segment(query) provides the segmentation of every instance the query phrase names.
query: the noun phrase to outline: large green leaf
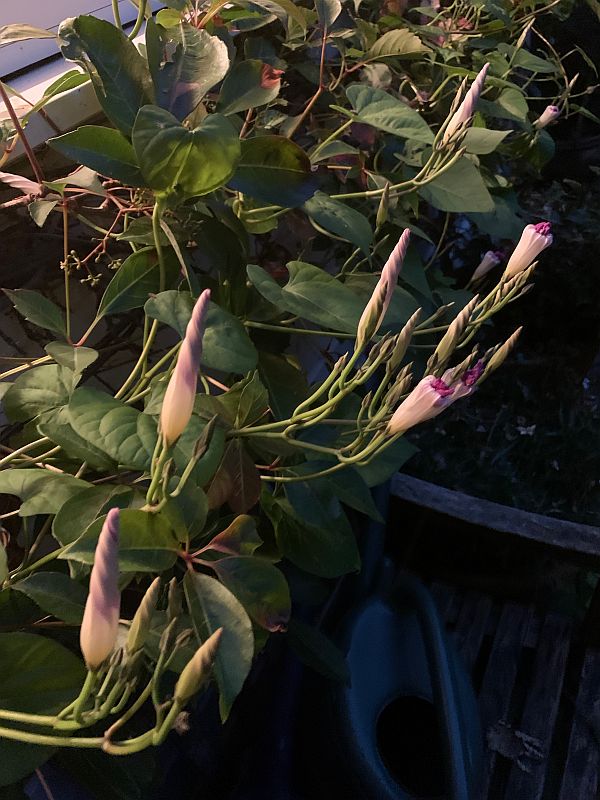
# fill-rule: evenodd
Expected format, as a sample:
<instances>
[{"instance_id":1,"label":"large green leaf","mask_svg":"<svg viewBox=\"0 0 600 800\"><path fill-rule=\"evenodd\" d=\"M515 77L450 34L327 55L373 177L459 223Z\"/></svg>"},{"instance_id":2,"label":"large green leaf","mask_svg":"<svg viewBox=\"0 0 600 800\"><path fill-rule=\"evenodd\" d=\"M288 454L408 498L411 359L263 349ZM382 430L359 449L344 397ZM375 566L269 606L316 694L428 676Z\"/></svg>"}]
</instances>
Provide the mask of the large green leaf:
<instances>
[{"instance_id":1,"label":"large green leaf","mask_svg":"<svg viewBox=\"0 0 600 800\"><path fill-rule=\"evenodd\" d=\"M180 546L165 516L160 513L152 513L134 509L124 509L120 513L119 566L120 572L160 572L173 566L180 550ZM87 528L81 537L67 547L60 555L59 559L72 560L86 564L93 564L97 542L105 517L100 517Z\"/></svg>"},{"instance_id":2,"label":"large green leaf","mask_svg":"<svg viewBox=\"0 0 600 800\"><path fill-rule=\"evenodd\" d=\"M215 663L215 672L220 694L220 710L222 720L226 719L233 703L240 691L251 667L254 650L254 640L251 621L243 607L233 594L217 580L204 574L187 572L184 579L184 588L188 606L199 643L204 641L219 628L224 628Z\"/></svg>"},{"instance_id":3,"label":"large green leaf","mask_svg":"<svg viewBox=\"0 0 600 800\"><path fill-rule=\"evenodd\" d=\"M288 584L281 571L270 562L262 558L241 555L223 558L214 562L213 566L221 581L238 599L255 622L269 631L280 631L285 629L291 613L291 602Z\"/></svg>"},{"instance_id":4,"label":"large green leaf","mask_svg":"<svg viewBox=\"0 0 600 800\"><path fill-rule=\"evenodd\" d=\"M252 509L257 503L260 497L261 485L260 476L253 460L240 439L231 439L226 444L222 460L207 488L207 495L210 509L216 509L227 503L233 512L237 514L243 514Z\"/></svg>"},{"instance_id":5,"label":"large green leaf","mask_svg":"<svg viewBox=\"0 0 600 800\"><path fill-rule=\"evenodd\" d=\"M504 131L492 130L480 127L470 127L467 131L462 143L468 153L481 155L488 154L494 151L498 146L512 131L508 130Z\"/></svg>"},{"instance_id":6,"label":"large green leaf","mask_svg":"<svg viewBox=\"0 0 600 800\"><path fill-rule=\"evenodd\" d=\"M38 366L26 372L17 377L3 397L3 405L5 413L11 421L25 421L32 418L41 413L68 403L76 382L75 376L71 370L56 364Z\"/></svg>"},{"instance_id":7,"label":"large green leaf","mask_svg":"<svg viewBox=\"0 0 600 800\"><path fill-rule=\"evenodd\" d=\"M14 590L22 592L32 600L44 611L69 624L77 625L81 623L87 596L87 592L81 584L62 573L39 571L13 584Z\"/></svg>"},{"instance_id":8,"label":"large green leaf","mask_svg":"<svg viewBox=\"0 0 600 800\"><path fill-rule=\"evenodd\" d=\"M121 132L129 137L138 109L152 101L151 83L146 61L124 32L110 23L90 15L85 15L65 20L59 28L62 55L67 59L82 64L89 73L99 101L106 115Z\"/></svg>"},{"instance_id":9,"label":"large green leaf","mask_svg":"<svg viewBox=\"0 0 600 800\"><path fill-rule=\"evenodd\" d=\"M226 44L216 36L212 36L202 29L197 28L186 22L180 22L177 26L166 28L156 24L152 18L146 23L146 43L149 66L155 89L157 105L173 114L177 119L183 121L199 104L203 96L225 76L229 67L229 59Z\"/></svg>"},{"instance_id":10,"label":"large green leaf","mask_svg":"<svg viewBox=\"0 0 600 800\"><path fill-rule=\"evenodd\" d=\"M238 318L211 302L206 321L206 327L203 339L203 350L201 362L206 366L225 372L244 374L256 367L258 354L243 325ZM191 293L170 290L159 294L147 301L145 311L149 316L173 327L183 339L194 303Z\"/></svg>"},{"instance_id":11,"label":"large green leaf","mask_svg":"<svg viewBox=\"0 0 600 800\"><path fill-rule=\"evenodd\" d=\"M438 177L418 189L419 194L431 205L440 210L450 212L488 212L494 210L494 202L482 179L480 172L466 156L462 158Z\"/></svg>"},{"instance_id":12,"label":"large green leaf","mask_svg":"<svg viewBox=\"0 0 600 800\"><path fill-rule=\"evenodd\" d=\"M417 142L430 143L434 140L433 133L419 113L400 100L385 91L362 84L353 84L347 88L346 94L355 112L352 118L394 135Z\"/></svg>"},{"instance_id":13,"label":"large green leaf","mask_svg":"<svg viewBox=\"0 0 600 800\"><path fill-rule=\"evenodd\" d=\"M262 383L268 391L270 407L275 419L287 419L300 402L308 396L308 386L305 374L292 358L269 353L261 352L259 358L259 372Z\"/></svg>"},{"instance_id":14,"label":"large green leaf","mask_svg":"<svg viewBox=\"0 0 600 800\"><path fill-rule=\"evenodd\" d=\"M129 406L125 405L111 396L90 388L84 387L75 391L68 406L68 419L75 432L91 442L121 466L143 470L149 469L157 437L157 429L155 421L149 416Z\"/></svg>"},{"instance_id":15,"label":"large green leaf","mask_svg":"<svg viewBox=\"0 0 600 800\"><path fill-rule=\"evenodd\" d=\"M126 508L130 506L133 496L133 492L128 486L104 484L97 486L89 486L67 500L60 508L53 521L52 534L61 545L67 545L77 540L94 520L107 512L113 507Z\"/></svg>"},{"instance_id":16,"label":"large green leaf","mask_svg":"<svg viewBox=\"0 0 600 800\"><path fill-rule=\"evenodd\" d=\"M372 240L372 231L368 220L364 215L342 202L334 199L319 191L303 204L303 209L318 226L352 243L362 249L364 253L368 254Z\"/></svg>"},{"instance_id":17,"label":"large green leaf","mask_svg":"<svg viewBox=\"0 0 600 800\"><path fill-rule=\"evenodd\" d=\"M51 342L44 348L48 354L60 365L73 371L74 374L79 375L98 358L98 352L94 349L82 346L77 347L72 345L61 342Z\"/></svg>"},{"instance_id":18,"label":"large green leaf","mask_svg":"<svg viewBox=\"0 0 600 800\"><path fill-rule=\"evenodd\" d=\"M370 491L363 477L353 467L346 467L345 469L322 478L311 479L311 486L319 493L328 492L348 506L367 515L376 521L383 522L383 519L374 502ZM291 467L285 472L296 475L311 474L331 466L331 462L317 461L308 461L298 466Z\"/></svg>"},{"instance_id":19,"label":"large green leaf","mask_svg":"<svg viewBox=\"0 0 600 800\"><path fill-rule=\"evenodd\" d=\"M342 5L340 0L315 0L315 6L320 24L325 27L330 27L340 14L342 9Z\"/></svg>"},{"instance_id":20,"label":"large green leaf","mask_svg":"<svg viewBox=\"0 0 600 800\"><path fill-rule=\"evenodd\" d=\"M156 250L152 247L148 247L136 251L126 258L112 279L102 297L98 309L97 316L101 317L108 314L120 313L144 306L150 295L159 291L160 285L160 270ZM178 263L172 251L168 249L165 253L165 260L167 273L166 282L171 283L179 273Z\"/></svg>"},{"instance_id":21,"label":"large green leaf","mask_svg":"<svg viewBox=\"0 0 600 800\"><path fill-rule=\"evenodd\" d=\"M127 185L138 187L145 186L145 181L139 169L132 145L119 131L102 126L86 125L57 137L51 138L46 143L72 161L82 164L108 177L118 180Z\"/></svg>"},{"instance_id":22,"label":"large green leaf","mask_svg":"<svg viewBox=\"0 0 600 800\"><path fill-rule=\"evenodd\" d=\"M206 194L226 183L233 174L240 156L240 144L237 132L224 116L217 114L208 115L197 128L188 131L170 112L155 106L144 106L137 115L133 131L133 144L142 172L150 187L158 192L175 193L182 199Z\"/></svg>"},{"instance_id":23,"label":"large green leaf","mask_svg":"<svg viewBox=\"0 0 600 800\"><path fill-rule=\"evenodd\" d=\"M403 59L420 57L430 53L431 51L418 37L406 28L399 28L388 31L375 41L366 54L365 61L384 61L390 59Z\"/></svg>"},{"instance_id":24,"label":"large green leaf","mask_svg":"<svg viewBox=\"0 0 600 800\"><path fill-rule=\"evenodd\" d=\"M247 59L234 65L228 74L221 89L218 106L218 111L226 115L236 113L267 104L276 98L279 92L279 82L270 87L261 85L262 72L265 66L262 61L255 59Z\"/></svg>"},{"instance_id":25,"label":"large green leaf","mask_svg":"<svg viewBox=\"0 0 600 800\"><path fill-rule=\"evenodd\" d=\"M261 7L278 17L285 26L288 22L288 18L294 21L304 32L307 27L307 20L305 14L305 9L295 3L294 0L255 0L254 5Z\"/></svg>"},{"instance_id":26,"label":"large green leaf","mask_svg":"<svg viewBox=\"0 0 600 800\"><path fill-rule=\"evenodd\" d=\"M268 491L263 491L261 499L262 508L268 515L274 527L277 544L282 555L307 572L323 577L332 578L360 569L360 559L354 535L346 517L338 503L336 515L335 503L331 510L324 506L322 497L313 492L303 483L301 488L294 490L308 499L309 505L304 505L298 514L289 500L281 498L273 498ZM299 484L288 484L295 487Z\"/></svg>"},{"instance_id":27,"label":"large green leaf","mask_svg":"<svg viewBox=\"0 0 600 800\"><path fill-rule=\"evenodd\" d=\"M23 517L39 514L56 514L64 503L85 489L89 488L91 484L67 474L56 473L41 469L32 468L28 469L20 468L0 471L0 494L10 494L21 498L22 504L19 510L19 515Z\"/></svg>"},{"instance_id":28,"label":"large green leaf","mask_svg":"<svg viewBox=\"0 0 600 800\"><path fill-rule=\"evenodd\" d=\"M300 147L283 136L269 135L242 140L241 156L238 167L229 185L254 199L284 207L298 207L314 194L317 184L311 169L310 159Z\"/></svg>"},{"instance_id":29,"label":"large green leaf","mask_svg":"<svg viewBox=\"0 0 600 800\"><path fill-rule=\"evenodd\" d=\"M6 289L3 290L18 312L35 325L59 334L65 335L65 319L62 310L51 301L39 293L31 290L21 289L13 291Z\"/></svg>"},{"instance_id":30,"label":"large green leaf","mask_svg":"<svg viewBox=\"0 0 600 800\"><path fill-rule=\"evenodd\" d=\"M254 265L248 266L248 274L252 282L261 294L274 303L282 310L298 315L319 324L325 328L343 332L355 333L357 324L364 307L363 302L354 292L323 270L303 262L289 262L288 269L291 280L282 288L262 269Z\"/></svg>"},{"instance_id":31,"label":"large green leaf","mask_svg":"<svg viewBox=\"0 0 600 800\"><path fill-rule=\"evenodd\" d=\"M21 632L0 633L0 707L7 710L23 711L31 713L52 714L57 712L77 696L85 675L85 671L82 661L61 645L47 637ZM0 786L6 786L19 780L32 772L49 758L54 749L0 739Z\"/></svg>"},{"instance_id":32,"label":"large green leaf","mask_svg":"<svg viewBox=\"0 0 600 800\"><path fill-rule=\"evenodd\" d=\"M69 458L86 461L90 467L102 470L113 470L116 466L114 461L103 451L94 445L93 439L84 439L71 427L68 406L65 405L40 414L36 421L37 429L42 436L46 436L55 444L61 447Z\"/></svg>"}]
</instances>

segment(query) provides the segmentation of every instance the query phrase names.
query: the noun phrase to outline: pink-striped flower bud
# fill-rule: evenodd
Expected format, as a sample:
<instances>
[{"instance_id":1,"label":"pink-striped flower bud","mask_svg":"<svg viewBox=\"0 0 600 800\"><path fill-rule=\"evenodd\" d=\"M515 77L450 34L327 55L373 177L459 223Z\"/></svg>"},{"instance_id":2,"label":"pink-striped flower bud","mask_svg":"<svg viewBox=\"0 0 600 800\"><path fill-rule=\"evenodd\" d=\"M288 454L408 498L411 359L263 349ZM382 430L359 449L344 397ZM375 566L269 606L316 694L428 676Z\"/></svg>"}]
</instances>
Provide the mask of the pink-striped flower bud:
<instances>
[{"instance_id":1,"label":"pink-striped flower bud","mask_svg":"<svg viewBox=\"0 0 600 800\"><path fill-rule=\"evenodd\" d=\"M402 433L418 424L433 418L454 402L456 398L454 388L449 386L442 378L437 378L431 374L421 380L395 411L388 424L387 433L391 435Z\"/></svg>"},{"instance_id":2,"label":"pink-striped flower bud","mask_svg":"<svg viewBox=\"0 0 600 800\"><path fill-rule=\"evenodd\" d=\"M533 123L535 128L539 130L545 127L559 117L561 112L559 107L552 105L548 105L538 119Z\"/></svg>"},{"instance_id":3,"label":"pink-striped flower bud","mask_svg":"<svg viewBox=\"0 0 600 800\"><path fill-rule=\"evenodd\" d=\"M543 250L552 244L553 238L551 231L551 224L548 222L542 222L534 225L532 224L527 225L524 229L520 239L509 260L503 275L505 279L511 278L526 269L537 257Z\"/></svg>"},{"instance_id":4,"label":"pink-striped flower bud","mask_svg":"<svg viewBox=\"0 0 600 800\"><path fill-rule=\"evenodd\" d=\"M500 251L487 251L483 256L481 261L471 277L471 283L479 281L490 271L501 263L503 255Z\"/></svg>"},{"instance_id":5,"label":"pink-striped flower bud","mask_svg":"<svg viewBox=\"0 0 600 800\"><path fill-rule=\"evenodd\" d=\"M281 77L284 73L284 71L273 67L267 64L263 64L260 75L260 86L264 89L272 89L280 87Z\"/></svg>"},{"instance_id":6,"label":"pink-striped flower bud","mask_svg":"<svg viewBox=\"0 0 600 800\"><path fill-rule=\"evenodd\" d=\"M160 431L167 445L173 444L185 429L192 415L196 394L198 373L202 351L202 341L210 299L210 289L202 292L193 309L179 353L176 365L164 396L160 418Z\"/></svg>"},{"instance_id":7,"label":"pink-striped flower bud","mask_svg":"<svg viewBox=\"0 0 600 800\"><path fill-rule=\"evenodd\" d=\"M475 112L477 103L482 92L488 69L490 65L486 62L473 82L459 107L451 118L442 136L442 145L446 144L459 130L467 127L470 123Z\"/></svg>"},{"instance_id":8,"label":"pink-striped flower bud","mask_svg":"<svg viewBox=\"0 0 600 800\"><path fill-rule=\"evenodd\" d=\"M89 669L95 670L106 660L113 650L117 639L120 605L120 592L118 587L119 569L118 562L119 540L119 508L113 508L107 514L98 539L89 585L89 590L80 631L80 647L86 663Z\"/></svg>"},{"instance_id":9,"label":"pink-striped flower bud","mask_svg":"<svg viewBox=\"0 0 600 800\"><path fill-rule=\"evenodd\" d=\"M409 244L410 231L405 229L383 268L378 282L360 318L357 329L356 350L361 349L377 332L384 318L392 298Z\"/></svg>"}]
</instances>

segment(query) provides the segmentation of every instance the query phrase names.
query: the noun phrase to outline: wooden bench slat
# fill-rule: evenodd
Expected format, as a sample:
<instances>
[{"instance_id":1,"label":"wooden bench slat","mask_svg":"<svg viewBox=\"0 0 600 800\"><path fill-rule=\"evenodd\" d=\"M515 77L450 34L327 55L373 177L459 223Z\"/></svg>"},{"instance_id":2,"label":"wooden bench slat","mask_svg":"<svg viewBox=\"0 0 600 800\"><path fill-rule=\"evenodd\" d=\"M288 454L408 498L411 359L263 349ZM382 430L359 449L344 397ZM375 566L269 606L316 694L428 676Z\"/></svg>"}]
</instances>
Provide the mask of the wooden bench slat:
<instances>
[{"instance_id":1,"label":"wooden bench slat","mask_svg":"<svg viewBox=\"0 0 600 800\"><path fill-rule=\"evenodd\" d=\"M479 704L484 737L492 726L506 719L509 709L523 642L527 633L532 615L530 610L520 605L509 603L502 610L482 684L479 697ZM480 790L480 798L487 798L496 761L497 753L487 748Z\"/></svg>"},{"instance_id":2,"label":"wooden bench slat","mask_svg":"<svg viewBox=\"0 0 600 800\"><path fill-rule=\"evenodd\" d=\"M486 631L488 619L492 609L492 601L490 597L476 592L467 592L461 607L454 633L459 651L469 672L472 672L474 666L481 647L482 641Z\"/></svg>"},{"instance_id":3,"label":"wooden bench slat","mask_svg":"<svg viewBox=\"0 0 600 800\"><path fill-rule=\"evenodd\" d=\"M600 683L600 651L591 650L586 653L580 678L579 689L571 730L566 763L564 771L559 800L594 800L598 797L600 758L598 735L593 726L598 724L600 720L598 716Z\"/></svg>"},{"instance_id":4,"label":"wooden bench slat","mask_svg":"<svg viewBox=\"0 0 600 800\"><path fill-rule=\"evenodd\" d=\"M543 794L549 751L560 701L561 692L569 649L572 624L569 619L556 615L547 615L541 631L534 662L532 681L521 719L516 725L520 732L532 738L544 753L543 757L538 760L528 760L526 771L515 762L512 766L505 794L506 800L540 800Z\"/></svg>"},{"instance_id":5,"label":"wooden bench slat","mask_svg":"<svg viewBox=\"0 0 600 800\"><path fill-rule=\"evenodd\" d=\"M514 508L445 488L402 473L396 473L391 479L391 493L398 498L461 520L493 530L512 534L567 550L595 555L600 555L600 529L592 526L549 517Z\"/></svg>"}]
</instances>

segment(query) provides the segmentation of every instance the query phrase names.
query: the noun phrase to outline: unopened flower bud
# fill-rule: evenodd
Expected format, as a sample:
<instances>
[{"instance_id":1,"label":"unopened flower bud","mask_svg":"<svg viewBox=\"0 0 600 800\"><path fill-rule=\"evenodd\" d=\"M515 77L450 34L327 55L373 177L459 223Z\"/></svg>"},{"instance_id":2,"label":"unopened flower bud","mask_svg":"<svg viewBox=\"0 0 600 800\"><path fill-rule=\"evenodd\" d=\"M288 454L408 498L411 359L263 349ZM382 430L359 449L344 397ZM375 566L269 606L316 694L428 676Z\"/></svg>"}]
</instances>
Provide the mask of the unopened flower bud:
<instances>
[{"instance_id":1,"label":"unopened flower bud","mask_svg":"<svg viewBox=\"0 0 600 800\"><path fill-rule=\"evenodd\" d=\"M475 270L471 278L471 283L474 283L480 280L490 271L501 263L503 255L500 251L487 251L483 256L481 261Z\"/></svg>"},{"instance_id":2,"label":"unopened flower bud","mask_svg":"<svg viewBox=\"0 0 600 800\"><path fill-rule=\"evenodd\" d=\"M160 418L160 431L167 445L173 444L184 431L191 417L195 401L205 322L210 299L210 289L202 292L193 309L179 353L176 365L164 396Z\"/></svg>"},{"instance_id":3,"label":"unopened flower bud","mask_svg":"<svg viewBox=\"0 0 600 800\"><path fill-rule=\"evenodd\" d=\"M500 367L515 346L523 327L519 327L493 354L486 365L483 374L477 383L482 383L494 371L499 367Z\"/></svg>"},{"instance_id":4,"label":"unopened flower bud","mask_svg":"<svg viewBox=\"0 0 600 800\"><path fill-rule=\"evenodd\" d=\"M358 324L355 350L360 350L377 332L385 316L393 295L408 247L411 232L405 228L397 244L383 267L380 278L362 314Z\"/></svg>"},{"instance_id":5,"label":"unopened flower bud","mask_svg":"<svg viewBox=\"0 0 600 800\"><path fill-rule=\"evenodd\" d=\"M177 682L174 692L175 702L182 706L195 694L196 694L209 677L210 670L215 660L223 629L219 628L200 646L183 670Z\"/></svg>"},{"instance_id":6,"label":"unopened flower bud","mask_svg":"<svg viewBox=\"0 0 600 800\"><path fill-rule=\"evenodd\" d=\"M395 411L388 424L387 432L390 436L402 433L418 424L437 416L454 401L454 389L448 386L441 378L437 378L432 375L428 375L422 379Z\"/></svg>"},{"instance_id":7,"label":"unopened flower bud","mask_svg":"<svg viewBox=\"0 0 600 800\"><path fill-rule=\"evenodd\" d=\"M182 593L181 588L174 576L169 583L168 588L167 611L167 618L169 622L179 617L182 612Z\"/></svg>"},{"instance_id":8,"label":"unopened flower bud","mask_svg":"<svg viewBox=\"0 0 600 800\"><path fill-rule=\"evenodd\" d=\"M80 642L81 650L88 668L94 670L98 668L112 652L117 640L120 604L118 553L119 547L119 508L113 508L108 512L99 536L89 583L89 590L80 631Z\"/></svg>"},{"instance_id":9,"label":"unopened flower bud","mask_svg":"<svg viewBox=\"0 0 600 800\"><path fill-rule=\"evenodd\" d=\"M549 104L539 117L533 124L535 128L539 130L544 128L559 117L561 113L559 107Z\"/></svg>"},{"instance_id":10,"label":"unopened flower bud","mask_svg":"<svg viewBox=\"0 0 600 800\"><path fill-rule=\"evenodd\" d=\"M488 69L490 65L487 62L480 71L470 87L462 102L451 118L442 136L441 144L444 145L459 131L466 128L470 124L476 108L477 103L482 92Z\"/></svg>"},{"instance_id":11,"label":"unopened flower bud","mask_svg":"<svg viewBox=\"0 0 600 800\"><path fill-rule=\"evenodd\" d=\"M512 277L527 268L537 257L543 250L551 245L553 241L553 237L551 231L551 223L547 222L542 222L534 225L532 224L527 225L524 229L520 239L507 264L503 277L508 278Z\"/></svg>"},{"instance_id":12,"label":"unopened flower bud","mask_svg":"<svg viewBox=\"0 0 600 800\"><path fill-rule=\"evenodd\" d=\"M376 228L379 229L384 225L388 217L389 203L390 183L388 180L385 185L383 192L381 196L376 217Z\"/></svg>"},{"instance_id":13,"label":"unopened flower bud","mask_svg":"<svg viewBox=\"0 0 600 800\"><path fill-rule=\"evenodd\" d=\"M421 315L422 309L418 308L405 324L400 332L396 337L394 349L387 364L389 374L393 374L399 367L408 349L412 336L414 330Z\"/></svg>"},{"instance_id":14,"label":"unopened flower bud","mask_svg":"<svg viewBox=\"0 0 600 800\"><path fill-rule=\"evenodd\" d=\"M441 374L464 333L479 299L478 295L475 295L470 302L466 305L449 326L433 354L430 358L427 365L427 371L436 374Z\"/></svg>"},{"instance_id":15,"label":"unopened flower bud","mask_svg":"<svg viewBox=\"0 0 600 800\"><path fill-rule=\"evenodd\" d=\"M132 654L143 648L145 642L149 632L159 596L161 583L160 577L157 577L148 588L141 601L130 626L126 646L128 653Z\"/></svg>"},{"instance_id":16,"label":"unopened flower bud","mask_svg":"<svg viewBox=\"0 0 600 800\"><path fill-rule=\"evenodd\" d=\"M264 89L275 89L280 87L281 77L284 73L283 70L275 68L267 64L262 65L260 77L260 86Z\"/></svg>"}]
</instances>

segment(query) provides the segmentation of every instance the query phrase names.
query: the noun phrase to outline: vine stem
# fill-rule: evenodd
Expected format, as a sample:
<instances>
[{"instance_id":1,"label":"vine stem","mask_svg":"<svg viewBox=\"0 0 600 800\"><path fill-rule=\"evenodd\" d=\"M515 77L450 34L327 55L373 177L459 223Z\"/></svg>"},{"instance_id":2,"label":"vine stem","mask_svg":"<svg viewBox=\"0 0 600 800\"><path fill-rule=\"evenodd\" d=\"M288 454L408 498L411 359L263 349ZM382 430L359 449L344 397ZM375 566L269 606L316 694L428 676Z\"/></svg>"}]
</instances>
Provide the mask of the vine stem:
<instances>
[{"instance_id":1,"label":"vine stem","mask_svg":"<svg viewBox=\"0 0 600 800\"><path fill-rule=\"evenodd\" d=\"M5 105L17 133L22 143L29 162L35 175L37 182L42 186L44 179L43 172L30 144L25 134L6 91L4 84L0 80L0 97Z\"/></svg>"},{"instance_id":2,"label":"vine stem","mask_svg":"<svg viewBox=\"0 0 600 800\"><path fill-rule=\"evenodd\" d=\"M112 9L115 25L117 28L122 29L122 23L119 10L119 0L111 0L112 4Z\"/></svg>"},{"instance_id":3,"label":"vine stem","mask_svg":"<svg viewBox=\"0 0 600 800\"><path fill-rule=\"evenodd\" d=\"M63 259L64 281L65 305L66 331L65 329L67 342L71 343L71 313L70 290L69 259L68 222L68 208L66 200L63 197L62 206L63 232Z\"/></svg>"}]
</instances>

